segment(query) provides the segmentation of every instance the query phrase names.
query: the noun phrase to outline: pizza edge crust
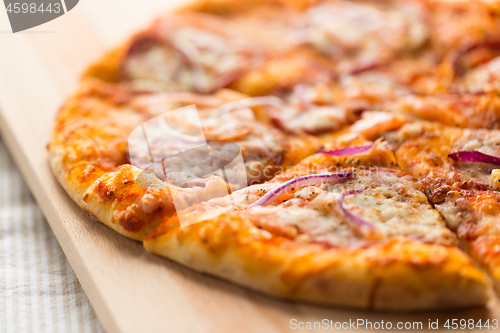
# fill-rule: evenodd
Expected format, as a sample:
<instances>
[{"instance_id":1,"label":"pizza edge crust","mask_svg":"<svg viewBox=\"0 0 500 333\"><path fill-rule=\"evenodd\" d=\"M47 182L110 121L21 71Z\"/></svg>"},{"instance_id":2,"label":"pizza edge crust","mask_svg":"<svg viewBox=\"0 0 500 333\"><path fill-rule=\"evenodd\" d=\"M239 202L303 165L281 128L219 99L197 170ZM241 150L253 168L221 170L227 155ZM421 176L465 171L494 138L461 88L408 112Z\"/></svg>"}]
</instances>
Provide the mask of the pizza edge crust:
<instances>
[{"instance_id":1,"label":"pizza edge crust","mask_svg":"<svg viewBox=\"0 0 500 333\"><path fill-rule=\"evenodd\" d=\"M93 196L92 200L86 202L83 199L86 193L93 193L92 189L94 185L99 183L101 177L98 178L89 186L82 185L68 179L70 175L64 170L59 154L57 153L57 149L50 149L50 163L54 174L61 185L68 194L87 214L91 218L106 225L118 233L131 239L140 241L150 234L154 227L142 229L138 231L130 231L125 229L120 223L116 223L113 217L113 213L117 211L113 209L112 202L103 203L97 196ZM139 169L130 166L130 172L137 174L141 172ZM108 176L117 175L119 171L117 172L110 172L105 175Z\"/></svg>"},{"instance_id":2,"label":"pizza edge crust","mask_svg":"<svg viewBox=\"0 0 500 333\"><path fill-rule=\"evenodd\" d=\"M170 259L203 273L207 273L265 293L287 299L354 308L406 312L435 309L461 308L485 305L491 294L490 281L486 274L476 268L468 256L457 248L451 248L440 245L424 244L409 240L396 240L362 249L322 249L304 244L300 244L274 236L270 240L264 232L241 221L237 222L235 216L222 216L207 223L203 222L147 237L143 243L148 251ZM230 235L230 241L218 239L224 235Z\"/></svg>"}]
</instances>

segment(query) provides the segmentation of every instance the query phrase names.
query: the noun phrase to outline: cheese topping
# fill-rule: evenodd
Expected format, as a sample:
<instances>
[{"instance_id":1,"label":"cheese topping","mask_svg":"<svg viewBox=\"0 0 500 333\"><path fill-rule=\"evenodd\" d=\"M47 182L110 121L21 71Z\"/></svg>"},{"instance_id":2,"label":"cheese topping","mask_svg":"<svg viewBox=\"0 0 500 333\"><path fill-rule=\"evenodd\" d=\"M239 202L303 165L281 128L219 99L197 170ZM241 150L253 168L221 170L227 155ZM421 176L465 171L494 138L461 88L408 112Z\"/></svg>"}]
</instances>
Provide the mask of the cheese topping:
<instances>
[{"instance_id":1,"label":"cheese topping","mask_svg":"<svg viewBox=\"0 0 500 333\"><path fill-rule=\"evenodd\" d=\"M450 246L456 243L454 234L446 228L445 223L437 211L432 208L424 194L418 190L409 176L402 176L392 172L380 170L371 172L357 170L353 179L333 186L327 183L294 189L289 193L263 206L258 206L247 209L246 213L253 224L272 233L293 239L300 242L316 243L331 247L355 247L364 246L378 242L384 242L394 238L409 238L420 241ZM257 185L232 193L233 200L217 199L213 202L209 201L207 207L217 207L235 202L243 209L273 188L281 184L270 183L265 186ZM356 224L342 210L339 203L342 192L360 188L360 193L345 198L345 205L349 211L371 224L374 228L369 230Z\"/></svg>"},{"instance_id":2,"label":"cheese topping","mask_svg":"<svg viewBox=\"0 0 500 333\"><path fill-rule=\"evenodd\" d=\"M398 144L402 144L397 153L405 165L403 169L408 168L411 174L419 178L429 176L429 179L434 179L437 184L444 179L448 185L467 186L492 187L492 171L499 167L489 163L475 162L455 161L448 155L459 152L472 152L476 151L491 156L500 157L500 131L496 130L472 129L461 129L423 122L417 122L406 125L399 133L396 140ZM442 183L436 186L438 187L444 184Z\"/></svg>"},{"instance_id":3,"label":"cheese topping","mask_svg":"<svg viewBox=\"0 0 500 333\"><path fill-rule=\"evenodd\" d=\"M320 51L335 59L342 59L339 68L345 72L353 72L365 67L369 67L374 64L387 61L397 53L405 49L416 49L424 43L427 37L422 8L418 4L410 2L393 5L357 2L336 1L334 2L324 2L309 9L307 14L309 18L309 35L310 43Z\"/></svg>"},{"instance_id":4,"label":"cheese topping","mask_svg":"<svg viewBox=\"0 0 500 333\"><path fill-rule=\"evenodd\" d=\"M176 91L183 90L207 93L217 90L230 83L251 66L256 60L255 46L242 36L229 27L222 31L226 23L213 18L188 16L183 19L169 17L159 21L153 29L144 35L137 38L132 44L123 65L124 74L132 83L133 89L141 91Z\"/></svg>"}]
</instances>

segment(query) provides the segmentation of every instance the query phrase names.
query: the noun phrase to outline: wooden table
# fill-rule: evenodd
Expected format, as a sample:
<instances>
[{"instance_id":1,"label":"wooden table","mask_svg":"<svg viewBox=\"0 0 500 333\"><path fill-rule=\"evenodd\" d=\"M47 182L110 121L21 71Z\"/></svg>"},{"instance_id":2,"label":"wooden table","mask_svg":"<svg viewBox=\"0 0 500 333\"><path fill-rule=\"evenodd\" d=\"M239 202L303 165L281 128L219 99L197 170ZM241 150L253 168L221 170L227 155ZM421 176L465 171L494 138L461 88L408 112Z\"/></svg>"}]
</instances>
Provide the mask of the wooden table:
<instances>
[{"instance_id":1,"label":"wooden table","mask_svg":"<svg viewBox=\"0 0 500 333\"><path fill-rule=\"evenodd\" d=\"M170 261L147 253L140 243L122 237L107 227L88 218L78 206L72 202L53 177L48 164L46 147L52 128L54 116L63 99L76 88L79 73L102 53L148 22L158 12L186 2L181 0L168 1L140 0L133 1L115 0L83 0L72 11L53 21L22 33L11 34L5 11L0 10L0 123L2 135L59 241L105 329L109 332L269 332L293 331L289 322L294 318L299 322L328 320L347 322L362 319L374 322L391 321L395 328L398 322L422 322L425 332L429 322L438 319L440 326L449 318L499 319L498 299L492 299L487 309L435 313L395 314L344 310L283 301L262 295L221 280L197 273Z\"/></svg>"}]
</instances>

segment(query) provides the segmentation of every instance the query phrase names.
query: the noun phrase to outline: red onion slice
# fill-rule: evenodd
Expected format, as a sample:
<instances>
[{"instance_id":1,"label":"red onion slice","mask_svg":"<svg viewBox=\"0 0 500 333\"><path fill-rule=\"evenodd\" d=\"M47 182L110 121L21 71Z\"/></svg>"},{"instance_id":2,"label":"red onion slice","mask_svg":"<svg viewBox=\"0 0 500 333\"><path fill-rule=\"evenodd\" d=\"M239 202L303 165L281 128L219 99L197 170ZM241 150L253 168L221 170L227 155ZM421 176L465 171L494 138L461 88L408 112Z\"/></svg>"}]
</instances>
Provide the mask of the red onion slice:
<instances>
[{"instance_id":1,"label":"red onion slice","mask_svg":"<svg viewBox=\"0 0 500 333\"><path fill-rule=\"evenodd\" d=\"M341 208L344 213L349 219L355 223L360 226L366 226L370 228L374 228L375 227L372 223L365 220L360 217L357 216L351 212L346 208L345 202L344 200L346 196L358 194L364 191L362 190L348 190L350 191L343 192L340 197L339 202Z\"/></svg>"},{"instance_id":2,"label":"red onion slice","mask_svg":"<svg viewBox=\"0 0 500 333\"><path fill-rule=\"evenodd\" d=\"M266 205L265 204L272 201L288 191L291 188L301 187L309 185L314 185L324 181L325 182L341 181L352 178L353 172L351 171L349 172L343 172L324 174L318 174L298 177L290 180L284 183L265 194L265 195L247 207L247 209L258 206Z\"/></svg>"},{"instance_id":3,"label":"red onion slice","mask_svg":"<svg viewBox=\"0 0 500 333\"><path fill-rule=\"evenodd\" d=\"M478 151L462 151L454 153L453 153L447 156L450 158L456 161L463 162L479 162L491 164L496 165L500 165L500 158L482 153Z\"/></svg>"},{"instance_id":4,"label":"red onion slice","mask_svg":"<svg viewBox=\"0 0 500 333\"><path fill-rule=\"evenodd\" d=\"M355 147L351 147L335 150L326 150L322 147L318 152L318 153L322 153L334 156L349 156L359 154L367 151L371 149L375 144L372 144L363 146Z\"/></svg>"}]
</instances>

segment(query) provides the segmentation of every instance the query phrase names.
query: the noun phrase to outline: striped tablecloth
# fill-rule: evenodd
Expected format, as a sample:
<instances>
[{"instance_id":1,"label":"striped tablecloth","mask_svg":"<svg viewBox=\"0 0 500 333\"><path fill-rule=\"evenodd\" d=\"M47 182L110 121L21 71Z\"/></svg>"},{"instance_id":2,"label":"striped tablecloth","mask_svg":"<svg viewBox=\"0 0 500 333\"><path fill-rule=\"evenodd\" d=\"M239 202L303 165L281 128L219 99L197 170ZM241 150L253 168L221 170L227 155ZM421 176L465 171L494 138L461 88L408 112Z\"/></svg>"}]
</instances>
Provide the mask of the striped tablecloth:
<instances>
[{"instance_id":1,"label":"striped tablecloth","mask_svg":"<svg viewBox=\"0 0 500 333\"><path fill-rule=\"evenodd\" d=\"M102 332L103 330L88 300L55 237L1 140L0 141L0 332Z\"/></svg>"}]
</instances>

